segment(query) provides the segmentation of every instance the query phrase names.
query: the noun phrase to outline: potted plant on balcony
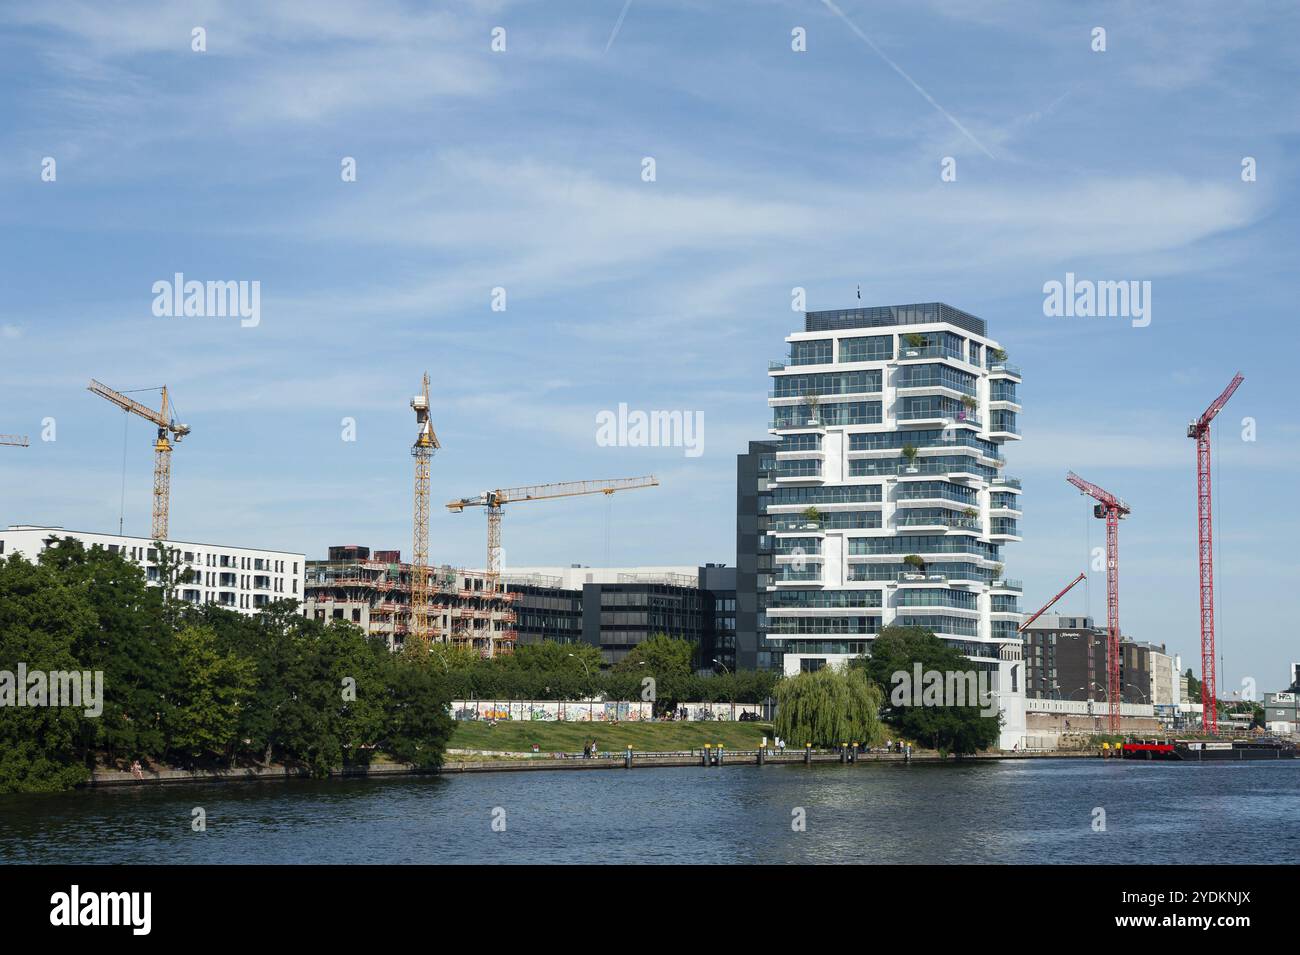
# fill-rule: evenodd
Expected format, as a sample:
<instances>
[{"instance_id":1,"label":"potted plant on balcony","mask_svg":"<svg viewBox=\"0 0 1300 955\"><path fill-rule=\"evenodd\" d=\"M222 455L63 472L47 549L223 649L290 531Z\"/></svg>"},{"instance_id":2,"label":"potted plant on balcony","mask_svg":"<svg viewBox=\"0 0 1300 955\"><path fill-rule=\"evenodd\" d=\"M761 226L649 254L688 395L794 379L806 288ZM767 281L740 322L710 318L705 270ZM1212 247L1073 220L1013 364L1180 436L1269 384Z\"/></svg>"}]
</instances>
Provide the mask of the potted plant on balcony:
<instances>
[{"instance_id":1,"label":"potted plant on balcony","mask_svg":"<svg viewBox=\"0 0 1300 955\"><path fill-rule=\"evenodd\" d=\"M813 530L818 529L820 525L821 513L815 506L810 506L801 513L805 521L804 529Z\"/></svg>"},{"instance_id":2,"label":"potted plant on balcony","mask_svg":"<svg viewBox=\"0 0 1300 955\"><path fill-rule=\"evenodd\" d=\"M1001 348L990 348L989 353L990 357L997 363L1004 363L1007 359L1007 352Z\"/></svg>"},{"instance_id":3,"label":"potted plant on balcony","mask_svg":"<svg viewBox=\"0 0 1300 955\"><path fill-rule=\"evenodd\" d=\"M973 396L967 395L963 395L961 401L963 412L961 417L963 421L968 416L972 416L978 406L978 402Z\"/></svg>"},{"instance_id":4,"label":"potted plant on balcony","mask_svg":"<svg viewBox=\"0 0 1300 955\"><path fill-rule=\"evenodd\" d=\"M807 423L808 426L818 426L820 422L818 417L819 401L819 397L814 394L805 395L803 400L808 412Z\"/></svg>"},{"instance_id":5,"label":"potted plant on balcony","mask_svg":"<svg viewBox=\"0 0 1300 955\"><path fill-rule=\"evenodd\" d=\"M923 558L916 554L906 555L903 561L904 565L913 568L918 576L924 576L926 568L926 564Z\"/></svg>"},{"instance_id":6,"label":"potted plant on balcony","mask_svg":"<svg viewBox=\"0 0 1300 955\"><path fill-rule=\"evenodd\" d=\"M919 353L919 349L924 347L927 343L925 336L918 333L909 333L903 337L909 349L905 353L905 357L917 357Z\"/></svg>"},{"instance_id":7,"label":"potted plant on balcony","mask_svg":"<svg viewBox=\"0 0 1300 955\"><path fill-rule=\"evenodd\" d=\"M906 473L911 474L919 473L915 463L918 455L918 449L910 443L903 446L902 453L907 462Z\"/></svg>"},{"instance_id":8,"label":"potted plant on balcony","mask_svg":"<svg viewBox=\"0 0 1300 955\"><path fill-rule=\"evenodd\" d=\"M996 585L1001 582L1002 576L1004 569L1003 565L999 563L1000 564L995 564L991 571L992 577L991 584Z\"/></svg>"},{"instance_id":9,"label":"potted plant on balcony","mask_svg":"<svg viewBox=\"0 0 1300 955\"><path fill-rule=\"evenodd\" d=\"M978 519L979 513L975 508L967 507L962 512L964 517L970 520Z\"/></svg>"}]
</instances>

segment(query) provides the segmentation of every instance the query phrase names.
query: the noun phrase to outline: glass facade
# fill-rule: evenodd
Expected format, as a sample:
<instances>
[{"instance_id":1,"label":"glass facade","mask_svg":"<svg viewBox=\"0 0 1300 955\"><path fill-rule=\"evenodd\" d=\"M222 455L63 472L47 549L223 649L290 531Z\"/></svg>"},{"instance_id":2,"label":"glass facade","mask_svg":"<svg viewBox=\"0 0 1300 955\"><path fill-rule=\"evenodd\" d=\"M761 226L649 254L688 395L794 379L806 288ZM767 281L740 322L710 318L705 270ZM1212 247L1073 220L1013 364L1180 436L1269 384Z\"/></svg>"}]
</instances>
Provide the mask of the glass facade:
<instances>
[{"instance_id":1,"label":"glass facade","mask_svg":"<svg viewBox=\"0 0 1300 955\"><path fill-rule=\"evenodd\" d=\"M1019 482L1003 476L1003 445L1018 435L1017 411L989 406L994 402L1019 403L1017 382L986 367L1002 351L979 318L941 303L807 312L803 329L788 336L790 362L769 367L772 447L789 453L764 470L757 442L742 456L738 539L755 555L753 601L740 593L739 644L754 647L755 663L794 673L865 652L882 626L900 624L929 628L966 655L995 667L1006 644L1015 644L1019 599L1005 583L993 594L991 581L1003 579L1002 542L1019 534ZM795 366L833 363L852 369L806 372ZM863 639L827 639L837 633Z\"/></svg>"}]
</instances>

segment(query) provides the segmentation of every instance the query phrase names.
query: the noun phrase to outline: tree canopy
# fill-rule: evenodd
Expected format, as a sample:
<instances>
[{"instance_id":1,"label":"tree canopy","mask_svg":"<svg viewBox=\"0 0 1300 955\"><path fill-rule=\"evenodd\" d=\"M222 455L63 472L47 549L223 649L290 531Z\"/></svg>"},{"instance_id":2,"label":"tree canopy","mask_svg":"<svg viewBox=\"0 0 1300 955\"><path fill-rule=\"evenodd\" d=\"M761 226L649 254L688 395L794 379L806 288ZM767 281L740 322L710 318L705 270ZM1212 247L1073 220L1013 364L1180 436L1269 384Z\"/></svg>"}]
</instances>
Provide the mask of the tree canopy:
<instances>
[{"instance_id":1,"label":"tree canopy","mask_svg":"<svg viewBox=\"0 0 1300 955\"><path fill-rule=\"evenodd\" d=\"M883 628L873 642L871 655L854 661L854 667L863 669L884 692L883 718L890 727L907 738L916 740L942 753L969 754L994 746L1000 735L1001 715L983 716L980 704L958 706L951 700L943 700L939 706L914 699L904 703L896 703L890 691L895 685L894 674L914 674L918 663L922 673L936 671L942 674L964 674L975 670L977 665L925 628L888 626Z\"/></svg>"},{"instance_id":2,"label":"tree canopy","mask_svg":"<svg viewBox=\"0 0 1300 955\"><path fill-rule=\"evenodd\" d=\"M873 683L861 668L824 667L813 672L805 672L783 680L776 688L777 709L775 733L798 747L808 744L818 747L830 747L848 744L874 745L884 739L884 729L880 717L883 695L880 687Z\"/></svg>"},{"instance_id":3,"label":"tree canopy","mask_svg":"<svg viewBox=\"0 0 1300 955\"><path fill-rule=\"evenodd\" d=\"M147 586L144 571L120 555L65 539L31 563L18 554L0 560L0 670L103 672L103 712L93 717L74 707L0 707L0 792L58 790L85 781L95 763L158 762L197 766L261 760L302 767L320 777L346 764L364 764L380 753L427 768L439 764L453 725L446 713L450 685L431 654L414 663L408 655L396 655L349 623L306 620L293 601L279 601L253 617L210 606L189 606L166 598L162 588Z\"/></svg>"}]
</instances>

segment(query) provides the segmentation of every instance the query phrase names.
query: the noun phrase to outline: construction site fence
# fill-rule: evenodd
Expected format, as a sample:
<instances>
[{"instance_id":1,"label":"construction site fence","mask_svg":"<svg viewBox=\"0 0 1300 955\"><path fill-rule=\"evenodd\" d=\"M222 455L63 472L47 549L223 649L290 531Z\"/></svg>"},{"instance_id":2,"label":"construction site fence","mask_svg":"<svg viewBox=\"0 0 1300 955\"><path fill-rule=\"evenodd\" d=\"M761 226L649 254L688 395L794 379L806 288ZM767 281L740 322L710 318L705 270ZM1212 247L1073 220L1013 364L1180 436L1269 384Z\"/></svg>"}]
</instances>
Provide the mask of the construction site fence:
<instances>
[{"instance_id":1,"label":"construction site fence","mask_svg":"<svg viewBox=\"0 0 1300 955\"><path fill-rule=\"evenodd\" d=\"M459 721L491 720L533 722L656 722L652 702L593 700L565 701L480 701L453 701L450 705L452 718ZM764 705L755 703L687 703L678 704L674 718L689 721L740 721L742 714L749 714L751 718L766 719Z\"/></svg>"}]
</instances>

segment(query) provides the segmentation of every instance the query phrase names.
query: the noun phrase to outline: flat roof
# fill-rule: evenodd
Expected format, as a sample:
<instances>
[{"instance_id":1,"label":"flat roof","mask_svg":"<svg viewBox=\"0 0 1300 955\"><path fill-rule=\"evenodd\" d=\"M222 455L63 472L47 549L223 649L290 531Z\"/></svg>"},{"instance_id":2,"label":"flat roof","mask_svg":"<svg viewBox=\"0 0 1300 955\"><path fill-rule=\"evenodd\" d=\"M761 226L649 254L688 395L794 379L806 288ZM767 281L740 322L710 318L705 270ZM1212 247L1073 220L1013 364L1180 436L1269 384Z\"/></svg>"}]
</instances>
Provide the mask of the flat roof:
<instances>
[{"instance_id":1,"label":"flat roof","mask_svg":"<svg viewBox=\"0 0 1300 955\"><path fill-rule=\"evenodd\" d=\"M805 312L805 331L832 331L848 329L927 324L945 322L982 336L987 336L985 320L944 303L934 302L899 305L862 307L846 309Z\"/></svg>"},{"instance_id":2,"label":"flat roof","mask_svg":"<svg viewBox=\"0 0 1300 955\"><path fill-rule=\"evenodd\" d=\"M0 533L11 532L50 532L54 535L74 536L83 535L134 541L139 541L150 544L154 542L154 538L108 532L86 531L65 528L60 526L38 525L9 525ZM209 542L187 541L169 538L164 542L172 544L180 544L197 547L216 547L235 550L243 550L282 554L306 558L303 553L259 546L231 545Z\"/></svg>"}]
</instances>

